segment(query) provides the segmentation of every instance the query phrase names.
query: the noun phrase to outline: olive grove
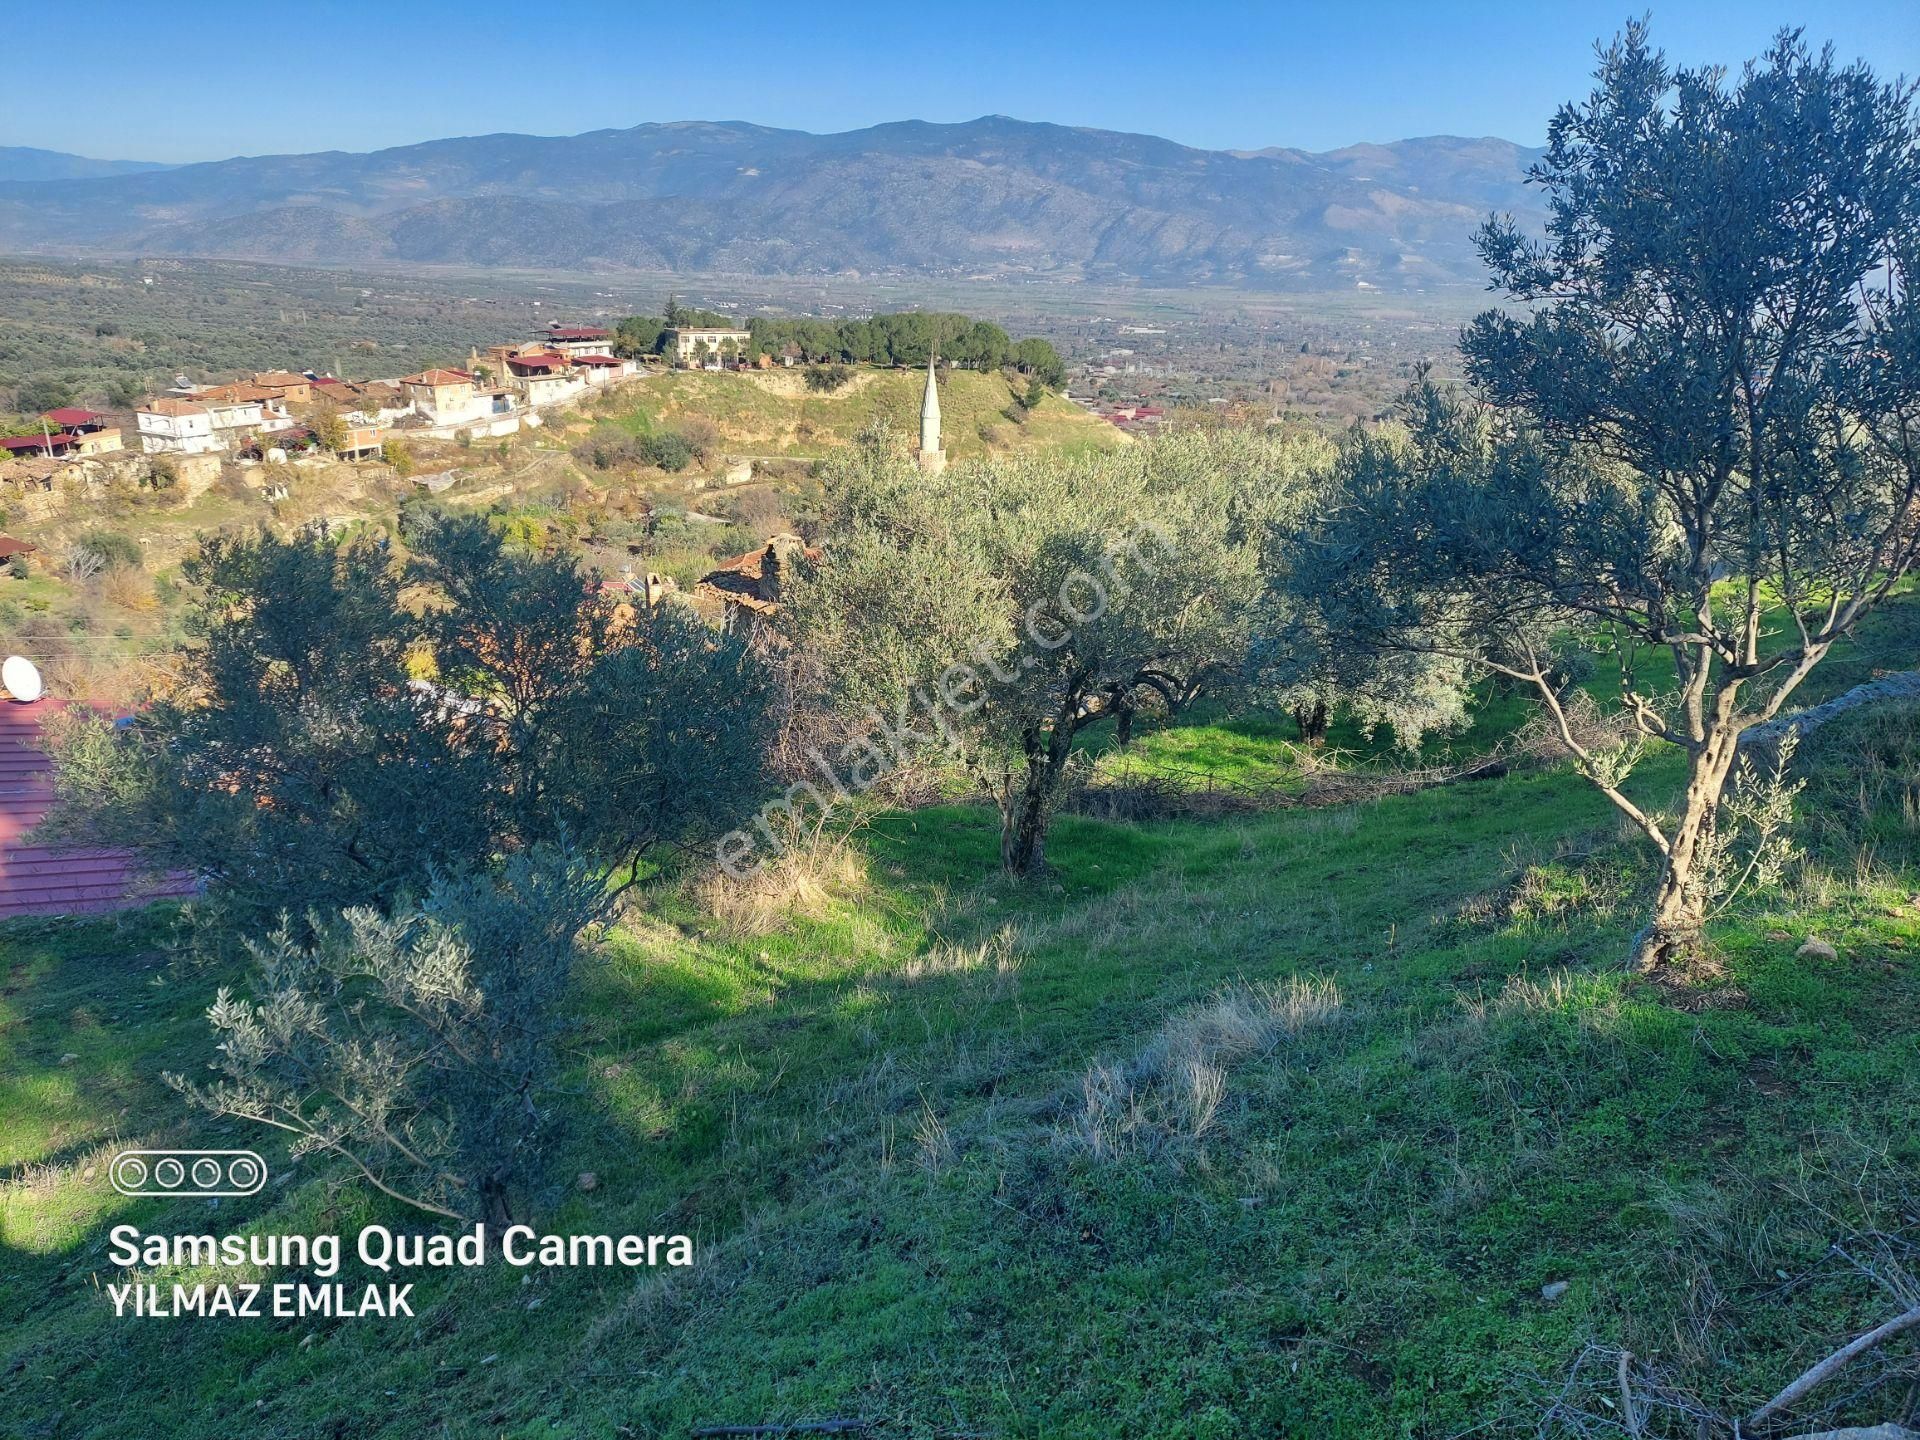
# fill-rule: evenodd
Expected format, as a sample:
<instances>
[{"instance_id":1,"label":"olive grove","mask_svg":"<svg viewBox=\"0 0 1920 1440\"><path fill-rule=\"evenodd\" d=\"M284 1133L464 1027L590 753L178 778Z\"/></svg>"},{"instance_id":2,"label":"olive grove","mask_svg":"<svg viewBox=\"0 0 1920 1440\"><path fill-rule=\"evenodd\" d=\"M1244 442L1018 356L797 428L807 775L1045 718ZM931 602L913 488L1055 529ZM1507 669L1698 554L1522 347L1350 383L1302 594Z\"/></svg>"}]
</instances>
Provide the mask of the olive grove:
<instances>
[{"instance_id":1,"label":"olive grove","mask_svg":"<svg viewBox=\"0 0 1920 1440\"><path fill-rule=\"evenodd\" d=\"M1915 145L1913 89L1812 52L1792 33L1731 81L1718 69L1672 69L1636 24L1603 55L1593 96L1559 111L1534 176L1550 203L1544 240L1496 218L1478 236L1495 284L1526 313L1486 312L1466 329L1461 346L1473 395L1452 394L1425 380L1406 399L1403 429L1354 435L1341 460L1341 494L1316 528L1295 587L1336 636L1368 649L1450 654L1531 688L1579 766L1656 848L1663 863L1647 926L1633 944L1633 963L1649 969L1696 948L1709 905L1717 822L1746 730L1775 716L1842 637L1893 590L1920 557L1920 315L1910 288L1920 256L1920 158ZM1570 723L1556 653L1567 642L1615 657L1626 740L1592 744ZM1684 794L1670 812L1630 793L1633 763L1655 741L1679 747L1688 763Z\"/></svg>"}]
</instances>

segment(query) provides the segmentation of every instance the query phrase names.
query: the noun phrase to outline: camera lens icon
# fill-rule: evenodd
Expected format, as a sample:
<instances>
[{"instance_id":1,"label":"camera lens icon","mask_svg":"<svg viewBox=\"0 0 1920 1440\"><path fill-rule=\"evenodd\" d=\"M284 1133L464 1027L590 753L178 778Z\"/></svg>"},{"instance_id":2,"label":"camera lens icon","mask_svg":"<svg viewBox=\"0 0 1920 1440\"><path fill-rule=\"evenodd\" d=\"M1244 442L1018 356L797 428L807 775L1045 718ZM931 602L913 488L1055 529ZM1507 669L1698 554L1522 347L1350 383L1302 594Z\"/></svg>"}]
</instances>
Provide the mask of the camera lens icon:
<instances>
[{"instance_id":1,"label":"camera lens icon","mask_svg":"<svg viewBox=\"0 0 1920 1440\"><path fill-rule=\"evenodd\" d=\"M230 1150L204 1151L135 1151L120 1152L109 1167L109 1179L115 1190L128 1196L189 1198L242 1197L259 1192L267 1177L267 1168L257 1152Z\"/></svg>"}]
</instances>

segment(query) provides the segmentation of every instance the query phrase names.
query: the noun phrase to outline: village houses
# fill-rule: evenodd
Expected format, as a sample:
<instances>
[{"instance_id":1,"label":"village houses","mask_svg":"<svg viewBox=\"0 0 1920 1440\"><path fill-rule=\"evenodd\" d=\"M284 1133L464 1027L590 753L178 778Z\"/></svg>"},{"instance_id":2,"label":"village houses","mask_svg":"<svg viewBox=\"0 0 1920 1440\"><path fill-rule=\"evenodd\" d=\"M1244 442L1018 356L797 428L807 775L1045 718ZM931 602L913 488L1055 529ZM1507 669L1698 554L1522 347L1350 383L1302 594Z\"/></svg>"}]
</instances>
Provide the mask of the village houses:
<instances>
[{"instance_id":1,"label":"village houses","mask_svg":"<svg viewBox=\"0 0 1920 1440\"><path fill-rule=\"evenodd\" d=\"M44 412L40 418L41 434L0 438L0 450L14 456L34 456L46 458L85 457L122 450L123 440L120 430L107 424L108 416L77 407L61 407Z\"/></svg>"},{"instance_id":2,"label":"village houses","mask_svg":"<svg viewBox=\"0 0 1920 1440\"><path fill-rule=\"evenodd\" d=\"M638 362L611 354L612 332L598 326L553 324L540 339L474 353L466 370L440 366L396 379L350 382L328 375L269 370L229 384L195 385L182 378L171 391L143 401L134 408L140 451L150 455L262 454L277 445L289 450L313 443L316 414L337 414L341 427L328 431L338 453L348 458L374 457L396 429L442 438L503 436L539 422L539 411L572 403L590 391L635 375ZM96 412L69 407L47 412L43 435L0 438L0 453L43 459L79 458L121 449L122 433ZM716 349L723 336L745 345L746 331L699 331Z\"/></svg>"}]
</instances>

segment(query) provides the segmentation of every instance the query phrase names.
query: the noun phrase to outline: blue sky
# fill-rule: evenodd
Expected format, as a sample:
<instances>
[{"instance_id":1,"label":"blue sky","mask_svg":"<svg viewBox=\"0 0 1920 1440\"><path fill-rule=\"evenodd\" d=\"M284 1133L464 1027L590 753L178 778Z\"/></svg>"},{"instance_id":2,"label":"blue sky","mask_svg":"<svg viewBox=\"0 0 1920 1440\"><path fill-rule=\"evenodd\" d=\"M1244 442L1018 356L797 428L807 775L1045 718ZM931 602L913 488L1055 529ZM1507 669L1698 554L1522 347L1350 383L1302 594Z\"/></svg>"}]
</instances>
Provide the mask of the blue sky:
<instances>
[{"instance_id":1,"label":"blue sky","mask_svg":"<svg viewBox=\"0 0 1920 1440\"><path fill-rule=\"evenodd\" d=\"M1489 134L1539 144L1554 105L1586 91L1593 43L1646 5L1533 0L1528 3L1189 3L963 4L916 0L790 4L581 0L357 5L310 0L288 8L198 0L178 6L112 2L14 7L6 25L8 54L63 56L56 90L20 71L0 87L0 141L105 157L180 161L290 151L375 148L446 136L509 130L551 135L670 119L739 119L820 132L898 119L960 120L987 113L1148 132L1211 148L1295 145L1313 149L1432 133ZM1886 74L1920 75L1920 4L1913 0L1671 0L1652 6L1656 39L1678 60L1738 62L1758 52L1781 25L1797 23Z\"/></svg>"}]
</instances>

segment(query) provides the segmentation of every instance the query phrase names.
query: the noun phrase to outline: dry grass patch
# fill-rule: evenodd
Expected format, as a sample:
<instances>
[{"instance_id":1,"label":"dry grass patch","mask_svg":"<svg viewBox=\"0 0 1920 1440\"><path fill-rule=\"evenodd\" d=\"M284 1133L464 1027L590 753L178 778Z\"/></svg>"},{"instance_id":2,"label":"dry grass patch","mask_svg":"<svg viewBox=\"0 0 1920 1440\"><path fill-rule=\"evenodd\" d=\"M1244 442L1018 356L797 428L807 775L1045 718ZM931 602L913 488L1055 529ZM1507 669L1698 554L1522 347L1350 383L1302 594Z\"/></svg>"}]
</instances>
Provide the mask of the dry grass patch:
<instances>
[{"instance_id":1,"label":"dry grass patch","mask_svg":"<svg viewBox=\"0 0 1920 1440\"><path fill-rule=\"evenodd\" d=\"M822 920L871 889L867 855L848 834L791 823L782 839L783 847L746 878L736 878L716 869L701 876L693 886L693 900L727 933L739 936L765 935L783 930L797 920Z\"/></svg>"},{"instance_id":2,"label":"dry grass patch","mask_svg":"<svg viewBox=\"0 0 1920 1440\"><path fill-rule=\"evenodd\" d=\"M1157 1151L1173 1141L1197 1141L1214 1127L1227 1096L1227 1075L1234 1066L1267 1057L1304 1031L1329 1025L1341 1016L1344 1002L1336 982L1326 977L1292 977L1281 982L1230 986L1168 1020L1148 1045L1128 1062L1097 1062L1083 1074L1078 1094L1056 1132L1062 1139L1102 1161Z\"/></svg>"},{"instance_id":3,"label":"dry grass patch","mask_svg":"<svg viewBox=\"0 0 1920 1440\"><path fill-rule=\"evenodd\" d=\"M104 571L97 583L98 593L105 601L122 609L137 613L147 613L159 608L152 578L145 571L129 566L116 566Z\"/></svg>"}]
</instances>

